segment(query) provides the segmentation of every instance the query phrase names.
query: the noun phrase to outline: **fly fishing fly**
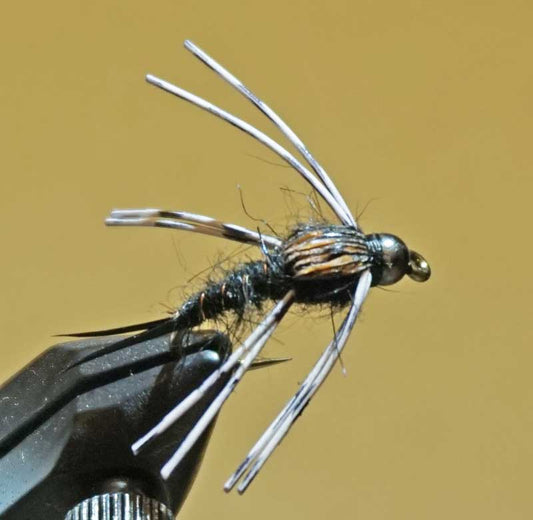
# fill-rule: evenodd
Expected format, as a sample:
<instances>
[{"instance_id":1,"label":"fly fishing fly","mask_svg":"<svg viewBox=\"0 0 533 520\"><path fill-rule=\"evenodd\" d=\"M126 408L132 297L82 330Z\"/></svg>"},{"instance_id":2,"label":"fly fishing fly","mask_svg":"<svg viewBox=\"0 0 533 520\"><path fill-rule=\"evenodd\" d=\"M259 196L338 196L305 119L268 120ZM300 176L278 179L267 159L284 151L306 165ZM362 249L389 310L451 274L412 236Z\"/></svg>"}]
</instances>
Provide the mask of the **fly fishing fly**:
<instances>
[{"instance_id":1,"label":"fly fishing fly","mask_svg":"<svg viewBox=\"0 0 533 520\"><path fill-rule=\"evenodd\" d=\"M168 478L208 426L263 348L292 304L329 304L336 307L347 307L348 311L339 329L297 391L266 430L225 484L224 489L229 492L238 482L237 490L243 493L325 380L344 348L370 287L394 284L405 275L418 282L426 281L430 276L429 265L420 254L408 248L402 240L391 234L364 234L332 180L307 149L302 141L277 114L234 76L189 40L184 47L240 92L271 120L305 159L307 167L282 146L253 126L209 102L168 82L151 75L145 77L149 83L211 113L250 135L279 156L303 177L331 208L340 222L299 225L284 239L223 222L207 216L181 211L164 211L156 209L128 209L112 211L106 222L109 226L139 226L162 227L210 235L256 246L263 252L261 260L244 263L190 297L170 317L112 330L107 333L142 331L136 335L120 340L98 353L95 357L117 350L138 341L192 328L228 312L242 313L245 308L260 308L262 303L272 300L274 306L250 334L233 352L224 364L183 400L131 447L134 452L139 452L147 442L161 434L201 399L219 378L227 373L228 381L187 437L161 469L162 477Z\"/></svg>"}]
</instances>

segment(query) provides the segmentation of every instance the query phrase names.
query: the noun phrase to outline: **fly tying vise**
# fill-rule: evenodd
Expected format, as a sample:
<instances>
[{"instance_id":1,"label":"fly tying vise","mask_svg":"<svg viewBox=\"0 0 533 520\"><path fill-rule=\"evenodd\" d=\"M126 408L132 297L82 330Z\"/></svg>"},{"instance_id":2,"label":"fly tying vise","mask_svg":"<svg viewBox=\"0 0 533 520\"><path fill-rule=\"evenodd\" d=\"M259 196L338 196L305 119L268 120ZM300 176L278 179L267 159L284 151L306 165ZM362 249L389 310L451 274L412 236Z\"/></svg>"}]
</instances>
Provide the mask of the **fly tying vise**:
<instances>
[{"instance_id":1,"label":"fly tying vise","mask_svg":"<svg viewBox=\"0 0 533 520\"><path fill-rule=\"evenodd\" d=\"M106 220L107 225L163 227L206 234L261 247L264 259L241 264L219 281L212 283L186 300L172 316L154 321L111 330L103 333L143 331L136 335L116 342L98 356L126 347L134 341L156 337L165 333L189 329L229 311L242 312L245 307L260 307L267 299L276 303L262 321L232 354L225 363L173 409L145 435L131 446L136 454L148 442L161 434L201 399L218 379L226 373L230 379L174 454L160 470L164 479L170 475L202 434L258 355L292 304L297 303L348 306L349 310L339 329L297 391L263 434L223 487L228 492L239 482L237 490L243 493L326 378L340 355L351 332L370 287L396 283L406 274L415 281L426 281L430 276L429 265L420 254L408 248L402 240L391 234L364 234L331 179L298 137L278 115L234 76L189 40L184 46L199 59L240 92L271 120L301 154L309 166L304 165L288 151L264 133L244 121L203 99L152 75L146 77L148 82L207 111L237 127L276 153L298 172L328 204L341 223L299 225L285 240L205 216L181 211L165 211L154 209L136 209L114 210Z\"/></svg>"}]
</instances>

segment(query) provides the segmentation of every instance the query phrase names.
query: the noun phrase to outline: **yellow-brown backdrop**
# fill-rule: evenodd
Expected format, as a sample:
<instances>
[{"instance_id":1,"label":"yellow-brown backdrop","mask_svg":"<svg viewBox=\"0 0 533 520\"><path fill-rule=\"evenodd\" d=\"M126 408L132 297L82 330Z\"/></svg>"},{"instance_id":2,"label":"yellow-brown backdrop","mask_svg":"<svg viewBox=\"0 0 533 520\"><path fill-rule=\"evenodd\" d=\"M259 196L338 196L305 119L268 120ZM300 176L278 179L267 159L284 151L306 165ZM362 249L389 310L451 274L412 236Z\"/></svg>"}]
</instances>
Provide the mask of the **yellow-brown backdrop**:
<instances>
[{"instance_id":1,"label":"yellow-brown backdrop","mask_svg":"<svg viewBox=\"0 0 533 520\"><path fill-rule=\"evenodd\" d=\"M347 378L337 369L245 497L227 496L220 490L224 480L301 379L331 335L331 322L293 315L268 352L293 356L293 363L250 375L221 415L199 477L182 514L183 518L337 518L379 519L532 518L532 436L531 254L530 222L531 178L533 7L531 2L404 1L260 2L223 1L90 2L62 1L6 4L0 24L0 135L2 251L0 258L1 381L52 343L54 333L107 327L160 317L166 305L177 305L188 277L231 248L221 241L158 230L104 228L103 219L110 208L151 206L195 211L251 226L238 201L237 182L242 186L249 211L282 227L288 211L280 186L307 190L302 181L253 141L211 117L144 84L145 72L160 74L271 131L271 127L234 92L181 48L183 39L192 38L244 80L287 118L330 172L353 209L370 203L361 220L364 230L396 232L430 259L435 277L423 286L405 280L392 292L373 290L344 356Z\"/></svg>"}]
</instances>

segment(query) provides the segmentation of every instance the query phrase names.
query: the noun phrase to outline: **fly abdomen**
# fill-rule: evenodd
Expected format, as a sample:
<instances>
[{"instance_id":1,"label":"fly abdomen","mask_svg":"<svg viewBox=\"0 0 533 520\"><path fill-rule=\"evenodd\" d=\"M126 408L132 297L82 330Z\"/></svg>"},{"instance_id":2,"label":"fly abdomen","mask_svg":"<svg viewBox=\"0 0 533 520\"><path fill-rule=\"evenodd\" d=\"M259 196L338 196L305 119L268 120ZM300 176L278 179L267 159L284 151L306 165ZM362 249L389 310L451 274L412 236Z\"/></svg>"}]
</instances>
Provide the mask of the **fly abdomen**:
<instances>
[{"instance_id":1,"label":"fly abdomen","mask_svg":"<svg viewBox=\"0 0 533 520\"><path fill-rule=\"evenodd\" d=\"M227 312L233 311L238 315L242 315L251 306L259 308L264 301L272 299L279 299L286 293L290 286L290 282L279 269L264 261L253 261L241 265L230 272L222 280L208 283L205 288L188 298L176 313L175 324L177 328L191 328L197 326L210 319L215 319Z\"/></svg>"}]
</instances>

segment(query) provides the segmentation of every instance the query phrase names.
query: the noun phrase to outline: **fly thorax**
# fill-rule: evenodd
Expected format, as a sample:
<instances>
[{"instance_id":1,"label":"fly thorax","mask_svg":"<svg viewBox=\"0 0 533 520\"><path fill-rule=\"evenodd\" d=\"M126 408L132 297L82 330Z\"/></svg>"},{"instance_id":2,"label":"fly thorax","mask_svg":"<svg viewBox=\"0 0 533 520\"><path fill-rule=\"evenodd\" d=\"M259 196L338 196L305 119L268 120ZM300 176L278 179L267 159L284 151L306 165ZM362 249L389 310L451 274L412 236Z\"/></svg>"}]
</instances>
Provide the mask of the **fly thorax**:
<instances>
[{"instance_id":1,"label":"fly thorax","mask_svg":"<svg viewBox=\"0 0 533 520\"><path fill-rule=\"evenodd\" d=\"M282 253L285 273L293 278L295 282L304 281L348 280L355 279L357 274L369 267L370 256L365 235L354 228L345 226L323 225L311 225L297 229L284 243Z\"/></svg>"}]
</instances>

